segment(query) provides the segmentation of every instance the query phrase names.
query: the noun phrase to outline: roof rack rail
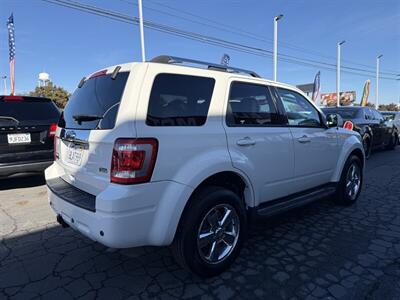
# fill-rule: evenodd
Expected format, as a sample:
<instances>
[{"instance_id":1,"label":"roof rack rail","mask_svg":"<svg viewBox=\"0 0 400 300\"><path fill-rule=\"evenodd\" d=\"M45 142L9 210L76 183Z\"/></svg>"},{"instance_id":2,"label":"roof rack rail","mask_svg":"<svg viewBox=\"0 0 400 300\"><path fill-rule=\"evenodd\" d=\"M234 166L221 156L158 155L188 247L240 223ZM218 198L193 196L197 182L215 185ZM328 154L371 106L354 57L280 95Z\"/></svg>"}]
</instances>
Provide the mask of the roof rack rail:
<instances>
[{"instance_id":1,"label":"roof rack rail","mask_svg":"<svg viewBox=\"0 0 400 300\"><path fill-rule=\"evenodd\" d=\"M250 75L250 76L260 78L260 77L256 72L248 70L237 68L219 64L211 63L206 62L197 60L189 59L179 57L164 55L163 55L153 58L150 62L158 63L171 64L181 64L186 63L200 65L207 66L208 69L233 73L242 73Z\"/></svg>"}]
</instances>

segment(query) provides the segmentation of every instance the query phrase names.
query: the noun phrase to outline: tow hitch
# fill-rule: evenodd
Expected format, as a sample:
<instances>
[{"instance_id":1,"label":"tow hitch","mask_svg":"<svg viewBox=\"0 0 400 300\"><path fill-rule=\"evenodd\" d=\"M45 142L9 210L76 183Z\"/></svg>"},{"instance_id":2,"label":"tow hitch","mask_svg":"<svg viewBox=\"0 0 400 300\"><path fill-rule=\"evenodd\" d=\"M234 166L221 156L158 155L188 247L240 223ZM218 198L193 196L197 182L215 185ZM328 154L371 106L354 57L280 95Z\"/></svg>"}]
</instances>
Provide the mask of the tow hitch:
<instances>
[{"instance_id":1,"label":"tow hitch","mask_svg":"<svg viewBox=\"0 0 400 300\"><path fill-rule=\"evenodd\" d=\"M57 218L56 216L57 221L63 228L67 228L70 227L64 220L61 215L57 215Z\"/></svg>"}]
</instances>

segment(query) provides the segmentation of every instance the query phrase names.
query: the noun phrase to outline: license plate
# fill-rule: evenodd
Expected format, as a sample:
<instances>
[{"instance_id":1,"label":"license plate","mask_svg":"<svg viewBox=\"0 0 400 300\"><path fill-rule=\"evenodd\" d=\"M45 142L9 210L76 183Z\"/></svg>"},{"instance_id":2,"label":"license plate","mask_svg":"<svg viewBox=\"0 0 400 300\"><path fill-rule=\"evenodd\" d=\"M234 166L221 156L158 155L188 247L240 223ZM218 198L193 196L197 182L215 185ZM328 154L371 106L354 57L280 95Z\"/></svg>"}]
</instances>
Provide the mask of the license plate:
<instances>
[{"instance_id":1,"label":"license plate","mask_svg":"<svg viewBox=\"0 0 400 300\"><path fill-rule=\"evenodd\" d=\"M76 145L70 145L67 150L66 161L71 164L79 166L81 165L83 153L83 149L80 147Z\"/></svg>"},{"instance_id":2,"label":"license plate","mask_svg":"<svg viewBox=\"0 0 400 300\"><path fill-rule=\"evenodd\" d=\"M7 136L9 145L10 144L23 144L30 143L31 141L31 137L30 133L23 133L19 134L8 134Z\"/></svg>"}]
</instances>

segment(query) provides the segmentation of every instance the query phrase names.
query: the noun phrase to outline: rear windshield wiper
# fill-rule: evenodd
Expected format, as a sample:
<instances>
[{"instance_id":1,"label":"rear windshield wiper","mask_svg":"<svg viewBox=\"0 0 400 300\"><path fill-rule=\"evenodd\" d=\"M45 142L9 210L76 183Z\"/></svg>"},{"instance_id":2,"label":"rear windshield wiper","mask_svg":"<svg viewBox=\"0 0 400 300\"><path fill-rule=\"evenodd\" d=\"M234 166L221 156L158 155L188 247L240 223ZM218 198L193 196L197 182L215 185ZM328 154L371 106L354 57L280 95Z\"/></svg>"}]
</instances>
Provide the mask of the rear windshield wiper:
<instances>
[{"instance_id":1,"label":"rear windshield wiper","mask_svg":"<svg viewBox=\"0 0 400 300\"><path fill-rule=\"evenodd\" d=\"M18 125L20 122L20 121L12 117L6 116L0 116L0 119L2 119L10 120L15 121Z\"/></svg>"},{"instance_id":2,"label":"rear windshield wiper","mask_svg":"<svg viewBox=\"0 0 400 300\"><path fill-rule=\"evenodd\" d=\"M95 115L73 115L73 119L79 124L77 125L81 125L82 122L87 122L96 120L100 120L103 119L103 116Z\"/></svg>"}]
</instances>

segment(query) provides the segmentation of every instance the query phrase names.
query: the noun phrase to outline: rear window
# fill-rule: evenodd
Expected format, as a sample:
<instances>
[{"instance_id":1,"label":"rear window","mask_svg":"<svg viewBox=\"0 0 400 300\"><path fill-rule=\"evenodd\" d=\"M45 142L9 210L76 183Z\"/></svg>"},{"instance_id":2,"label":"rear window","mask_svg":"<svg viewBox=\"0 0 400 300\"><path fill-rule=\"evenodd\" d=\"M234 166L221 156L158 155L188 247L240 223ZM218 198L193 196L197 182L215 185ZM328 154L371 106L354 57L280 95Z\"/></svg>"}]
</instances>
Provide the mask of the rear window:
<instances>
[{"instance_id":1,"label":"rear window","mask_svg":"<svg viewBox=\"0 0 400 300\"><path fill-rule=\"evenodd\" d=\"M66 106L59 124L60 127L74 129L110 129L114 128L119 106L125 87L129 72L120 72L115 79L111 79L111 74L95 77L87 80L81 88L77 88L69 100Z\"/></svg>"},{"instance_id":2,"label":"rear window","mask_svg":"<svg viewBox=\"0 0 400 300\"><path fill-rule=\"evenodd\" d=\"M55 123L59 120L60 113L56 105L52 101L48 99L34 98L22 98L22 100L14 101L0 100L0 126L8 126L29 124L32 125L37 125Z\"/></svg>"},{"instance_id":3,"label":"rear window","mask_svg":"<svg viewBox=\"0 0 400 300\"><path fill-rule=\"evenodd\" d=\"M357 118L359 111L358 109L323 109L323 112L326 114L338 114L344 119L353 119Z\"/></svg>"},{"instance_id":4,"label":"rear window","mask_svg":"<svg viewBox=\"0 0 400 300\"><path fill-rule=\"evenodd\" d=\"M149 102L146 124L150 126L202 126L206 121L215 82L215 80L211 78L173 74L158 74L155 79L153 85Z\"/></svg>"}]
</instances>

